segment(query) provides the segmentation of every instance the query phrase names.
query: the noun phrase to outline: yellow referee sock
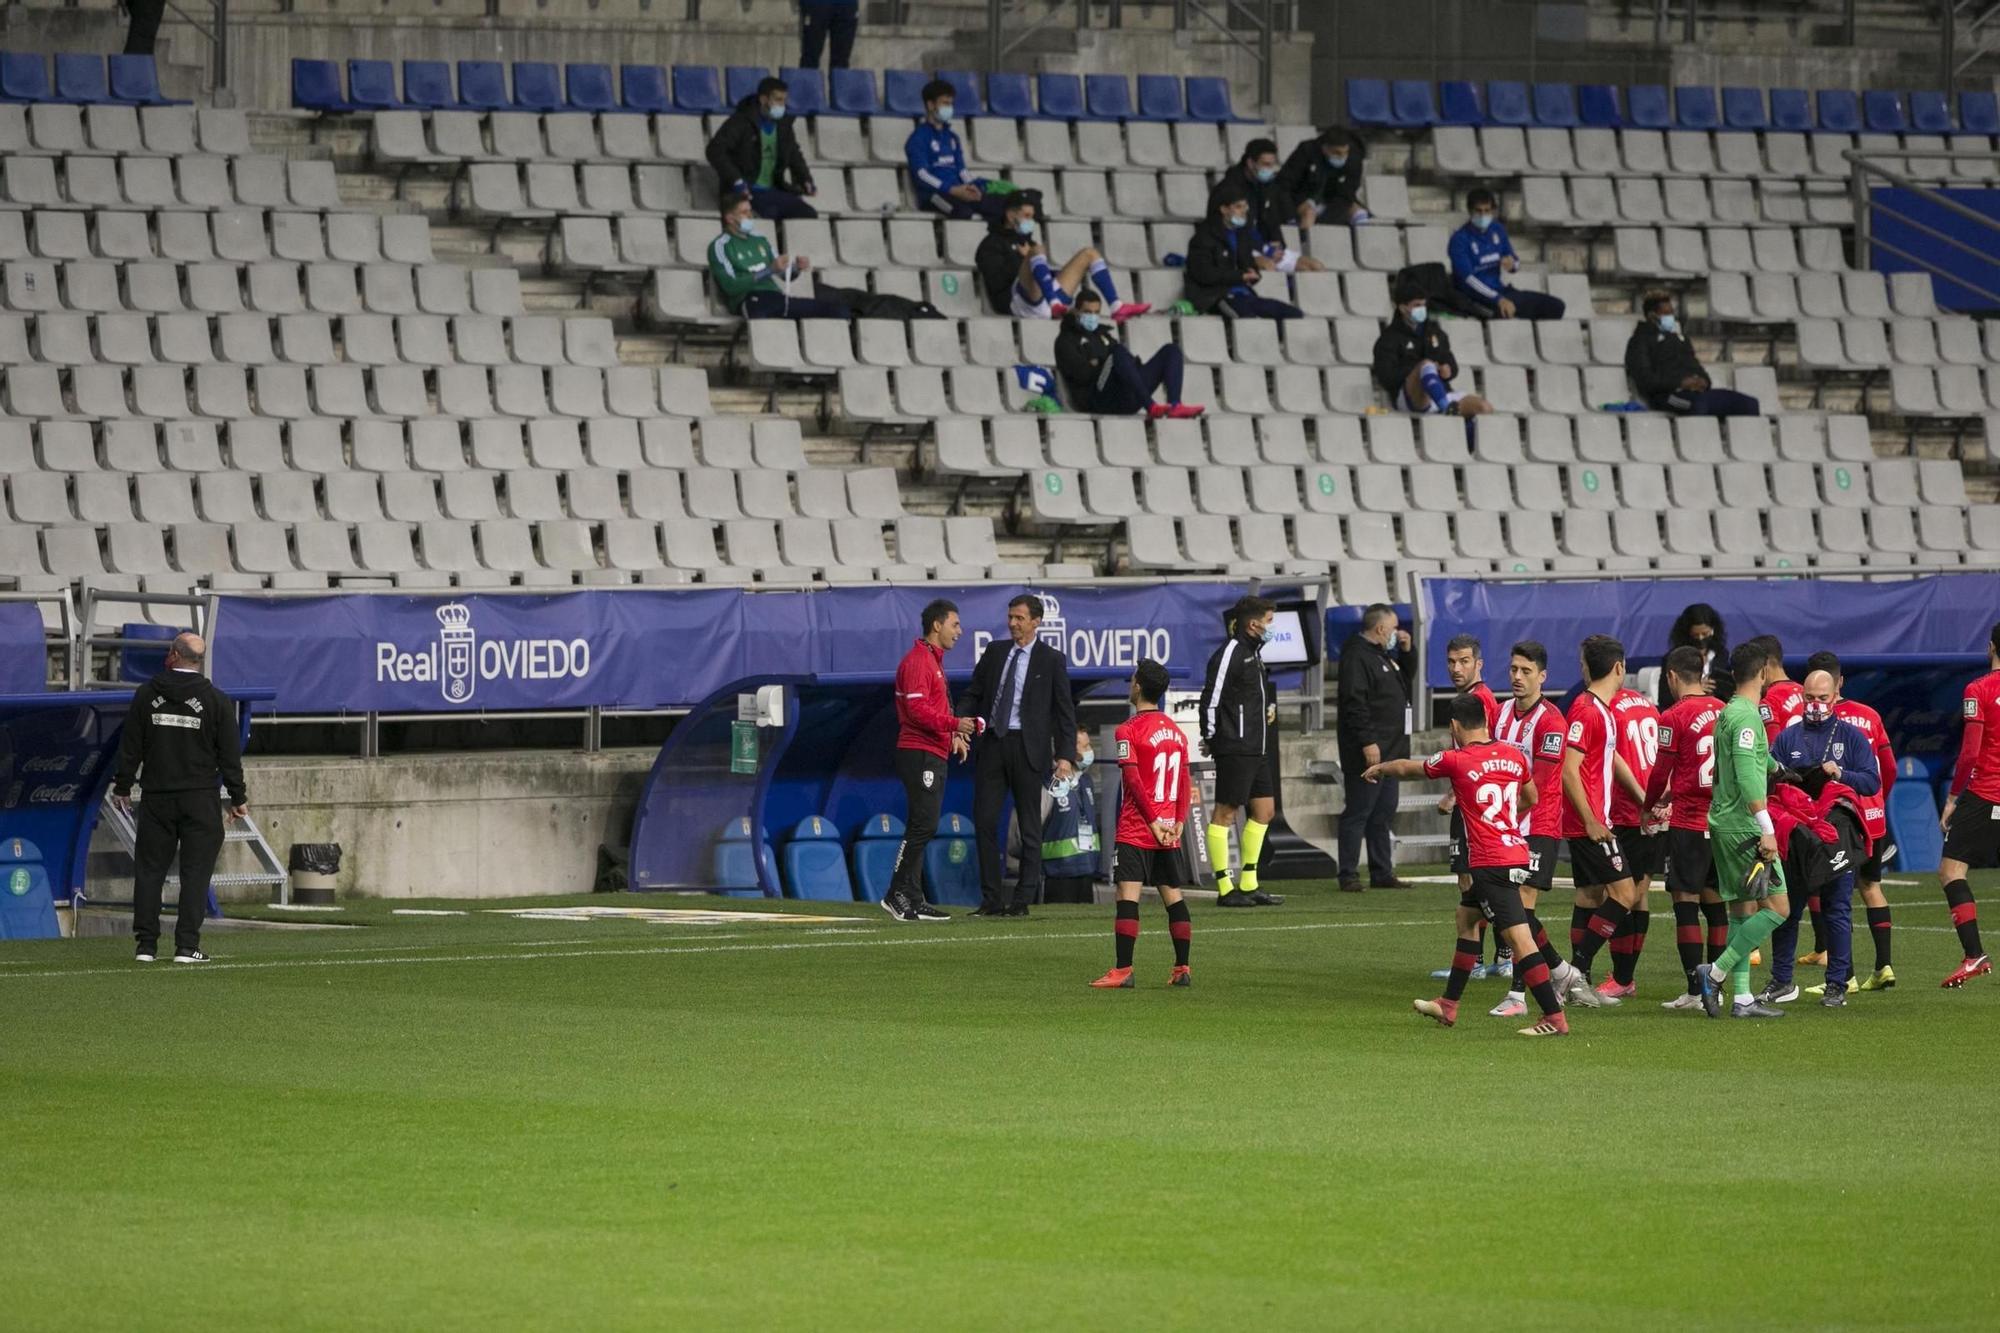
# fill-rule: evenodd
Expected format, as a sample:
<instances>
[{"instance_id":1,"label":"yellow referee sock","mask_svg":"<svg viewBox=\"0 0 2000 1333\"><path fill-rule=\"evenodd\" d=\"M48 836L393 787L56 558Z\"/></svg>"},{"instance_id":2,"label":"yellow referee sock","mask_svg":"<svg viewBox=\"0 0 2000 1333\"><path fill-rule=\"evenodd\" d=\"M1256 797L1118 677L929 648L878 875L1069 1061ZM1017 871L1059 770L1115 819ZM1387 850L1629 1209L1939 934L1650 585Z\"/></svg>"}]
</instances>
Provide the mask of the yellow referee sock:
<instances>
[{"instance_id":1,"label":"yellow referee sock","mask_svg":"<svg viewBox=\"0 0 2000 1333\"><path fill-rule=\"evenodd\" d=\"M1241 841L1243 865L1238 884L1243 892L1258 892L1259 884L1257 867L1269 825L1246 819Z\"/></svg>"},{"instance_id":2,"label":"yellow referee sock","mask_svg":"<svg viewBox=\"0 0 2000 1333\"><path fill-rule=\"evenodd\" d=\"M1229 877L1229 830L1227 826L1212 823L1207 826L1206 836L1208 856L1216 877L1218 896L1226 896L1236 888Z\"/></svg>"}]
</instances>

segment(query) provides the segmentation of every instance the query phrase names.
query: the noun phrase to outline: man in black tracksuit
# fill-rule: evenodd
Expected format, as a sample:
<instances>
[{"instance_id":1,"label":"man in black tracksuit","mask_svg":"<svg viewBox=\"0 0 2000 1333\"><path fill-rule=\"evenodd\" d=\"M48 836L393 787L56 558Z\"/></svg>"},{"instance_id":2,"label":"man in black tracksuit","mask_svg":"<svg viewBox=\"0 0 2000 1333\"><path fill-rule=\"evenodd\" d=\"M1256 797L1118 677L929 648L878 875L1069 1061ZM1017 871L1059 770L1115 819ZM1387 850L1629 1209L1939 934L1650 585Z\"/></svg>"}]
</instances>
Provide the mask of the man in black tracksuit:
<instances>
[{"instance_id":1,"label":"man in black tracksuit","mask_svg":"<svg viewBox=\"0 0 2000 1333\"><path fill-rule=\"evenodd\" d=\"M788 86L782 79L767 77L760 82L757 95L743 99L707 145L706 158L717 175L722 198L749 193L756 216L768 219L809 219L817 217L816 209L802 197L816 192L813 178L797 140L793 121L787 117Z\"/></svg>"},{"instance_id":2,"label":"man in black tracksuit","mask_svg":"<svg viewBox=\"0 0 2000 1333\"><path fill-rule=\"evenodd\" d=\"M1429 319L1428 298L1414 283L1405 282L1394 292L1395 309L1373 348L1372 378L1389 396L1393 409L1421 414L1446 414L1472 417L1492 410L1481 396L1454 389L1461 374L1446 333Z\"/></svg>"},{"instance_id":3,"label":"man in black tracksuit","mask_svg":"<svg viewBox=\"0 0 2000 1333\"><path fill-rule=\"evenodd\" d=\"M1359 861L1365 836L1372 887L1396 887L1391 830L1399 799L1398 782L1387 778L1371 784L1360 776L1368 768L1383 761L1410 756L1410 687L1416 665L1407 633L1399 629L1397 611L1384 603L1366 608L1361 629L1342 646L1338 679L1338 745L1346 799L1338 827L1340 889L1360 892ZM1391 653L1392 646L1401 648L1401 663Z\"/></svg>"},{"instance_id":4,"label":"man in black tracksuit","mask_svg":"<svg viewBox=\"0 0 2000 1333\"><path fill-rule=\"evenodd\" d=\"M1240 185L1226 183L1216 188L1209 201L1209 215L1195 230L1189 242L1184 273L1184 297L1198 313L1281 319L1300 317L1303 311L1276 296L1260 296L1256 289L1267 273L1258 266L1259 251L1250 223L1250 199ZM1265 287L1279 294L1285 292L1285 279L1280 274Z\"/></svg>"},{"instance_id":5,"label":"man in black tracksuit","mask_svg":"<svg viewBox=\"0 0 2000 1333\"><path fill-rule=\"evenodd\" d=\"M1299 144L1281 167L1276 180L1296 206L1298 226L1307 230L1321 221L1361 225L1370 219L1359 198L1366 155L1365 144L1344 127L1334 126Z\"/></svg>"},{"instance_id":6,"label":"man in black tracksuit","mask_svg":"<svg viewBox=\"0 0 2000 1333\"><path fill-rule=\"evenodd\" d=\"M1652 410L1692 416L1732 416L1760 414L1760 404L1755 397L1731 390L1714 388L1685 334L1679 329L1673 296L1665 291L1648 292L1641 302L1644 320L1633 329L1625 353L1625 369L1634 393Z\"/></svg>"},{"instance_id":7,"label":"man in black tracksuit","mask_svg":"<svg viewBox=\"0 0 2000 1333\"><path fill-rule=\"evenodd\" d=\"M236 705L200 673L206 646L199 636L184 632L173 641L163 671L138 689L128 713L111 794L115 803L130 812L132 785L143 778L143 794L136 816L134 927L137 962L153 962L158 942L164 878L179 851L180 889L175 935L175 962L207 962L199 947L211 878L224 841L224 810L217 789L226 788L229 819L248 814Z\"/></svg>"},{"instance_id":8,"label":"man in black tracksuit","mask_svg":"<svg viewBox=\"0 0 2000 1333\"><path fill-rule=\"evenodd\" d=\"M1208 661L1201 699L1200 729L1203 753L1216 763L1215 795L1208 822L1207 849L1216 878L1219 907L1275 906L1283 900L1260 890L1257 870L1269 826L1275 817L1277 788L1276 697L1261 651L1277 608L1271 600L1248 594L1229 613L1230 636ZM1229 834L1239 810L1245 813L1241 874L1233 879L1229 873Z\"/></svg>"}]
</instances>

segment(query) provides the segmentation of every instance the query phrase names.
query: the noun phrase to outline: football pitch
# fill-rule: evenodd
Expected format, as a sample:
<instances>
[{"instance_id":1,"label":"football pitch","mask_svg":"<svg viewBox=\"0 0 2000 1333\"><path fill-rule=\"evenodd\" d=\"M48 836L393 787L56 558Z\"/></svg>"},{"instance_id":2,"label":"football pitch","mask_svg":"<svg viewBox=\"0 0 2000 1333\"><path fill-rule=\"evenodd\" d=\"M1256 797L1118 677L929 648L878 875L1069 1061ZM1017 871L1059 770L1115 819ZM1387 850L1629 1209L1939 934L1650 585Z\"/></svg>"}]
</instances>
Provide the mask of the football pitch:
<instances>
[{"instance_id":1,"label":"football pitch","mask_svg":"<svg viewBox=\"0 0 2000 1333\"><path fill-rule=\"evenodd\" d=\"M848 920L688 923L497 914L533 903L355 903L338 931L209 931L209 967L134 966L125 938L0 946L0 1220L11 1246L0 1325L11 1329L1014 1328L1990 1328L2000 1284L2000 1196L1994 1192L2000 981L1937 990L1958 953L1934 875L1895 886L1897 989L1826 1012L1807 999L1777 1022L1716 1022L1658 1007L1679 989L1671 918L1659 894L1637 997L1618 1010L1577 1012L1573 1038L1530 1042L1486 1013L1502 984L1473 982L1455 1030L1410 1012L1450 950L1452 890L1440 887L1352 896L1290 883L1282 909L1195 912L1193 990L1164 988L1171 947L1158 904L1144 905L1137 991L1088 990L1111 960L1110 908L1050 907L1023 921L896 925L874 907L629 896L536 900L547 906L738 909ZM1550 925L1567 921L1567 892L1545 900Z\"/></svg>"}]
</instances>

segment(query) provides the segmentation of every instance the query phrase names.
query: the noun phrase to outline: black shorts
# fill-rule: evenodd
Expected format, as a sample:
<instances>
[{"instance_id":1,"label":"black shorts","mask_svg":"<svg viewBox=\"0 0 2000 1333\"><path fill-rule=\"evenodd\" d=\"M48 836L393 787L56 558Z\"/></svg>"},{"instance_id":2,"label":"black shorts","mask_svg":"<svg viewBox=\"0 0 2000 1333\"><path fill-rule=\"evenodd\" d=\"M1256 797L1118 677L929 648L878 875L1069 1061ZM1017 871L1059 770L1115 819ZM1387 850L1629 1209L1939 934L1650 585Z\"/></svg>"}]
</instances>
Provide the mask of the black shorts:
<instances>
[{"instance_id":1,"label":"black shorts","mask_svg":"<svg viewBox=\"0 0 2000 1333\"><path fill-rule=\"evenodd\" d=\"M1472 888L1461 896L1461 906L1478 909L1493 929L1503 931L1517 925L1527 925L1527 913L1519 890L1528 877L1527 867L1479 867L1470 871Z\"/></svg>"},{"instance_id":2,"label":"black shorts","mask_svg":"<svg viewBox=\"0 0 2000 1333\"><path fill-rule=\"evenodd\" d=\"M2000 808L1968 791L1957 799L1950 825L1945 834L1943 858L1963 862L1970 868L1990 868L2000 861Z\"/></svg>"},{"instance_id":3,"label":"black shorts","mask_svg":"<svg viewBox=\"0 0 2000 1333\"><path fill-rule=\"evenodd\" d=\"M1455 875L1467 875L1471 872L1465 826L1462 811L1455 806L1450 815L1449 870Z\"/></svg>"},{"instance_id":4,"label":"black shorts","mask_svg":"<svg viewBox=\"0 0 2000 1333\"><path fill-rule=\"evenodd\" d=\"M1586 837L1573 837L1566 840L1574 885L1581 888L1606 886L1631 877L1625 858L1615 834L1602 845Z\"/></svg>"},{"instance_id":5,"label":"black shorts","mask_svg":"<svg viewBox=\"0 0 2000 1333\"><path fill-rule=\"evenodd\" d=\"M1267 755L1222 755L1215 758L1215 803L1242 809L1253 799L1275 797L1275 757Z\"/></svg>"},{"instance_id":6,"label":"black shorts","mask_svg":"<svg viewBox=\"0 0 2000 1333\"><path fill-rule=\"evenodd\" d=\"M1870 856L1857 867L1857 879L1859 883L1878 884L1883 880L1885 864L1894 858L1896 847L1886 832L1874 842Z\"/></svg>"},{"instance_id":7,"label":"black shorts","mask_svg":"<svg viewBox=\"0 0 2000 1333\"><path fill-rule=\"evenodd\" d=\"M1544 892L1552 888L1555 867L1561 842L1557 837L1544 835L1527 837L1530 858L1527 877L1522 883L1522 887Z\"/></svg>"},{"instance_id":8,"label":"black shorts","mask_svg":"<svg viewBox=\"0 0 2000 1333\"><path fill-rule=\"evenodd\" d=\"M1146 848L1120 842L1115 847L1114 883L1136 883L1155 887L1184 888L1193 884L1194 878L1183 848Z\"/></svg>"},{"instance_id":9,"label":"black shorts","mask_svg":"<svg viewBox=\"0 0 2000 1333\"><path fill-rule=\"evenodd\" d=\"M1625 857L1628 875L1635 880L1660 874L1665 853L1665 834L1647 834L1638 826L1625 826L1613 829L1618 844Z\"/></svg>"},{"instance_id":10,"label":"black shorts","mask_svg":"<svg viewBox=\"0 0 2000 1333\"><path fill-rule=\"evenodd\" d=\"M1694 895L1716 888L1716 874L1711 847L1705 830L1670 828L1664 836L1667 848L1665 862L1666 885L1671 894Z\"/></svg>"}]
</instances>

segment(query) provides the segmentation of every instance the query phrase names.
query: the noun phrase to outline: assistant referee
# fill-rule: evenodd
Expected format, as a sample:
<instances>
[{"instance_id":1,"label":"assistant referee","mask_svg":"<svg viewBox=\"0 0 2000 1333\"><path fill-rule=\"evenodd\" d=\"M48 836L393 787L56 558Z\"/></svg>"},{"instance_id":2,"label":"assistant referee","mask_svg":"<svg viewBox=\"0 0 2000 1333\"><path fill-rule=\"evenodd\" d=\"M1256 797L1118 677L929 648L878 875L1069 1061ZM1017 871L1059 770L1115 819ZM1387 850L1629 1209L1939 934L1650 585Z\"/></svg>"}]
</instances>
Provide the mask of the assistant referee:
<instances>
[{"instance_id":1,"label":"assistant referee","mask_svg":"<svg viewBox=\"0 0 2000 1333\"><path fill-rule=\"evenodd\" d=\"M1210 657L1202 694L1200 724L1203 752L1216 763L1215 797L1207 832L1207 848L1221 907L1276 906L1283 900L1260 890L1257 869L1270 823L1274 820L1278 776L1275 696L1261 652L1277 609L1274 601L1250 594L1240 599L1228 616L1232 635ZM1247 814L1241 840L1242 870L1234 881L1229 874L1229 832L1239 811Z\"/></svg>"}]
</instances>

